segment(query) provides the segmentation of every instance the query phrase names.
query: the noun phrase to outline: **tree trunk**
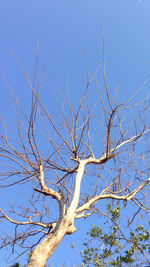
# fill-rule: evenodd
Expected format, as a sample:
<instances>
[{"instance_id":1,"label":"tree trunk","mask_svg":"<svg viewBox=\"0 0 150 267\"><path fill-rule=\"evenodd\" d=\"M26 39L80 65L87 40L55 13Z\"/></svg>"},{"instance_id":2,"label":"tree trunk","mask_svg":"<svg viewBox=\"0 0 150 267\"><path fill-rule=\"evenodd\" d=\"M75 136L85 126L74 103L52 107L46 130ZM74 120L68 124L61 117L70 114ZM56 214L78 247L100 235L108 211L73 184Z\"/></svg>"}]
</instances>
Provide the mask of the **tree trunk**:
<instances>
[{"instance_id":1,"label":"tree trunk","mask_svg":"<svg viewBox=\"0 0 150 267\"><path fill-rule=\"evenodd\" d=\"M66 234L70 234L76 231L76 227L75 229L74 225L69 225L68 220L68 219L64 217L64 218L56 231L55 229L54 232L49 234L34 250L29 261L28 266L29 267L44 267L46 263L49 258L53 253L63 238Z\"/></svg>"}]
</instances>

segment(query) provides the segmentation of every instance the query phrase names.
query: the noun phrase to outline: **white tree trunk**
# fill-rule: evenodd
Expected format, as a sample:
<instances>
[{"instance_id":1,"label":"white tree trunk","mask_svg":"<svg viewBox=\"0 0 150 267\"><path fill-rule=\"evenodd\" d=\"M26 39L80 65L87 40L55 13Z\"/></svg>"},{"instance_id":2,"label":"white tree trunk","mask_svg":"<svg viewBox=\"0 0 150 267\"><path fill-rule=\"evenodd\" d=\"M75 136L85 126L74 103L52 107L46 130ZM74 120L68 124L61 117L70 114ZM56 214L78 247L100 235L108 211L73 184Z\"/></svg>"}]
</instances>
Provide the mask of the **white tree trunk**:
<instances>
[{"instance_id":1,"label":"white tree trunk","mask_svg":"<svg viewBox=\"0 0 150 267\"><path fill-rule=\"evenodd\" d=\"M71 226L69 220L67 216L65 216L62 221L57 230L54 230L54 232L49 234L34 250L29 261L28 266L29 267L44 267L46 263L49 258L53 253L63 238L66 234L70 234L76 231L76 229L73 224Z\"/></svg>"},{"instance_id":2,"label":"white tree trunk","mask_svg":"<svg viewBox=\"0 0 150 267\"><path fill-rule=\"evenodd\" d=\"M60 213L60 217L57 223L55 230L48 235L34 250L29 261L28 266L29 267L44 267L44 266L49 258L57 247L63 238L66 234L71 234L76 231L76 229L74 225L74 221L75 211L78 205L79 198L80 194L81 181L83 176L85 166L88 162L88 160L84 160L80 162L76 176L74 189L72 201L65 215L63 213L63 209ZM42 172L41 179L42 181L43 179L43 174ZM63 204L62 207L64 206Z\"/></svg>"}]
</instances>

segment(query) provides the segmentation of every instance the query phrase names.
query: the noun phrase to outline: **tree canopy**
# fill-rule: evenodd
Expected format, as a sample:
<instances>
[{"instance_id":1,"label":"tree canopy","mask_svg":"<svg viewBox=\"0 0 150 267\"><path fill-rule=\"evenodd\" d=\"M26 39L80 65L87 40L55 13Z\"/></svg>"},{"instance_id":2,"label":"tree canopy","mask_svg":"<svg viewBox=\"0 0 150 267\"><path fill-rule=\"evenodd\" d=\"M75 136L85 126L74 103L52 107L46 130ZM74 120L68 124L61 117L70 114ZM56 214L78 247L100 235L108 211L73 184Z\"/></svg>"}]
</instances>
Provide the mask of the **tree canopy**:
<instances>
[{"instance_id":1,"label":"tree canopy","mask_svg":"<svg viewBox=\"0 0 150 267\"><path fill-rule=\"evenodd\" d=\"M29 251L33 251L27 266L44 266L59 244L64 237L76 231L75 221L82 218L86 218L92 215L105 215L106 207L109 201L122 202L132 208L132 212L128 215L131 223L139 210L144 217L149 221L149 210L147 196L148 184L150 180L149 171L149 149L146 145L149 141L149 119L148 115L149 105L147 98L136 100L137 95L142 91L145 83L132 95L125 100L120 100L117 89L113 91L109 89L106 77L104 51L103 43L103 58L102 63L96 70L94 74L90 75L87 64L87 81L79 103L74 103L67 89L67 99L62 95L58 96L57 109L57 116L51 106L45 107L40 94L41 86L40 81L36 81L38 56L37 52L34 76L32 82L18 59L14 56L24 75L31 93L31 100L25 108L16 98L3 73L1 75L5 85L9 90L13 99L13 107L16 118L15 125L9 127L2 117L1 122L0 149L1 170L0 175L0 186L8 195L8 206L1 206L0 211L1 225L7 226L9 222L13 226L9 233L2 231L0 249L10 246L13 254L19 248L19 256ZM105 242L109 242L109 246L113 246L114 239L107 236ZM103 87L100 86L99 75L103 71ZM92 229L101 235L101 229L95 227ZM139 235L142 230L140 225L136 230ZM114 217L119 210L110 211ZM138 237L133 233L131 237L132 241ZM119 228L112 229L114 235Z\"/></svg>"}]
</instances>

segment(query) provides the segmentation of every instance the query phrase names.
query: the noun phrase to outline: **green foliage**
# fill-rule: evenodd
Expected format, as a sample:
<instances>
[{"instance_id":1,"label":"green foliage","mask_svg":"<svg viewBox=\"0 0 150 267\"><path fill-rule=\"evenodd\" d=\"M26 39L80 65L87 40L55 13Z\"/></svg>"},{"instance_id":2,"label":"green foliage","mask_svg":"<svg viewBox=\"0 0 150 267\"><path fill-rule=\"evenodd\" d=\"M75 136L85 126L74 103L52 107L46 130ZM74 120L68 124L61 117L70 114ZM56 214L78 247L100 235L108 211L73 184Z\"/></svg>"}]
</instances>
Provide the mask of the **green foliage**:
<instances>
[{"instance_id":1,"label":"green foliage","mask_svg":"<svg viewBox=\"0 0 150 267\"><path fill-rule=\"evenodd\" d=\"M81 251L82 263L82 267L86 266L86 264L93 266L103 267L114 266L120 267L125 266L150 266L150 261L147 256L150 255L150 242L149 244L150 235L148 231L144 229L143 225L138 225L134 232L130 231L129 239L126 239L124 235L120 230L119 225L120 211L120 207L112 208L110 204L107 207L107 209L111 218L111 224L108 229L107 233L103 232L103 229L99 226L93 225L89 232L87 233L88 237L88 241L84 243L85 249ZM144 259L147 265L143 265L143 261ZM108 224L108 221L104 222Z\"/></svg>"}]
</instances>

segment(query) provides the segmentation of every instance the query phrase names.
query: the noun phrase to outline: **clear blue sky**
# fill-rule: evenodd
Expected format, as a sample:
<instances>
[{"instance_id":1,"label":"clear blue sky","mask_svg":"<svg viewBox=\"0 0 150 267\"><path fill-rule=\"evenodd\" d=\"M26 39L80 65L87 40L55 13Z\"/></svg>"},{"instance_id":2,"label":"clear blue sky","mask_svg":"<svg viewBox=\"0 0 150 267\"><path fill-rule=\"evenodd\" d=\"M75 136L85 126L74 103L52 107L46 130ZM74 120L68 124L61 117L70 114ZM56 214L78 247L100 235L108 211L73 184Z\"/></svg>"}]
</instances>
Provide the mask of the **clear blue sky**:
<instances>
[{"instance_id":1,"label":"clear blue sky","mask_svg":"<svg viewBox=\"0 0 150 267\"><path fill-rule=\"evenodd\" d=\"M46 92L52 88L59 87L63 93L65 86L65 80L68 79L72 96L76 98L81 92L85 83L86 75L86 67L83 53L83 49L86 50L88 59L90 72L94 71L99 63L102 52L102 36L101 32L100 21L103 21L105 33L106 68L109 87L114 89L120 79L120 89L121 95L126 96L130 95L141 85L145 78L150 76L150 0L75 0L77 1L69 0L20 0L0 0L0 67L19 100L28 103L28 95L29 93L24 84L24 78L20 70L10 52L14 51L31 78L33 77L34 63L34 58L37 42L38 44L40 53L39 60L39 72L46 71L42 93L46 101ZM80 263L80 244L84 241L85 233L92 222L90 219L76 224L79 231L73 235L65 238L56 251L50 261L50 265L53 261L58 265L65 262L70 266L74 263ZM7 120L11 120L10 116L10 112L8 91L0 78L0 114ZM7 250L0 252L0 267L5 267ZM71 249L71 241L77 242L77 247L73 252ZM145 92L149 92L149 83L145 87Z\"/></svg>"}]
</instances>

